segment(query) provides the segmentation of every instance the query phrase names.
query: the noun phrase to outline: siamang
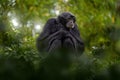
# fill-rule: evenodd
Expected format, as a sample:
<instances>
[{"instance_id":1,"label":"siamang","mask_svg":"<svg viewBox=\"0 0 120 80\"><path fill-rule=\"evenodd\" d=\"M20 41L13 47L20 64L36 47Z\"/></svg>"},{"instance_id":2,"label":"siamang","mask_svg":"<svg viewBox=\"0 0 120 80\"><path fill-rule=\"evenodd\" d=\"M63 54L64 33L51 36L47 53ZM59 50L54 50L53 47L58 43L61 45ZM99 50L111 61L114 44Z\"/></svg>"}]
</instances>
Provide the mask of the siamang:
<instances>
[{"instance_id":1,"label":"siamang","mask_svg":"<svg viewBox=\"0 0 120 80\"><path fill-rule=\"evenodd\" d=\"M68 12L64 12L60 14L57 18L53 18L49 19L45 25L43 30L42 32L37 39L37 47L40 52L47 52L49 53L57 51L64 50L70 52L75 52L82 53L84 50L84 44L80 36L80 34L76 23L76 19L74 15Z\"/></svg>"}]
</instances>

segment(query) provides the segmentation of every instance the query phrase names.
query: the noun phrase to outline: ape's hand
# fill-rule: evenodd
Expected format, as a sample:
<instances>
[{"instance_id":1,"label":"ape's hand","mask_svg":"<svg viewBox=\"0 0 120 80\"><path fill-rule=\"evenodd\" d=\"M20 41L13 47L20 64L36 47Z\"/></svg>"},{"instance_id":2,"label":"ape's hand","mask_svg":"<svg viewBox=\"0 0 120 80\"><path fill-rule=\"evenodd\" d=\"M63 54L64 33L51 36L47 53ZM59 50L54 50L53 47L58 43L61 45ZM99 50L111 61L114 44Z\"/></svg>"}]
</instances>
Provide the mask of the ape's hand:
<instances>
[{"instance_id":1,"label":"ape's hand","mask_svg":"<svg viewBox=\"0 0 120 80\"><path fill-rule=\"evenodd\" d=\"M60 35L64 36L65 35L69 32L63 29L60 29L60 31L59 29Z\"/></svg>"}]
</instances>

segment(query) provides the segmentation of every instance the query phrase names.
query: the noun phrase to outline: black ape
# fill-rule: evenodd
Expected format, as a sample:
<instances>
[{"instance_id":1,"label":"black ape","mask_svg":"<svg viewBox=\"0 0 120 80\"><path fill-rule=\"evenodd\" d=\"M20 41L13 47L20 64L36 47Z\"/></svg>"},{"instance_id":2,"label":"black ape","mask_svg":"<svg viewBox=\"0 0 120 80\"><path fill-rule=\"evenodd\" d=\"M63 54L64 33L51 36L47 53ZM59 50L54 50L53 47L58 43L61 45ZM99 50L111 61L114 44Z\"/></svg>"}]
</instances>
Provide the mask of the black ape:
<instances>
[{"instance_id":1,"label":"black ape","mask_svg":"<svg viewBox=\"0 0 120 80\"><path fill-rule=\"evenodd\" d=\"M71 52L71 51L78 52L82 53L84 50L84 44L82 40L81 39L80 34L77 28L75 17L75 16L68 12L65 12L61 14L56 18L49 19L44 27L43 31L40 35L37 40L37 47L40 52L53 52L57 50L61 50L62 49L67 50Z\"/></svg>"}]
</instances>

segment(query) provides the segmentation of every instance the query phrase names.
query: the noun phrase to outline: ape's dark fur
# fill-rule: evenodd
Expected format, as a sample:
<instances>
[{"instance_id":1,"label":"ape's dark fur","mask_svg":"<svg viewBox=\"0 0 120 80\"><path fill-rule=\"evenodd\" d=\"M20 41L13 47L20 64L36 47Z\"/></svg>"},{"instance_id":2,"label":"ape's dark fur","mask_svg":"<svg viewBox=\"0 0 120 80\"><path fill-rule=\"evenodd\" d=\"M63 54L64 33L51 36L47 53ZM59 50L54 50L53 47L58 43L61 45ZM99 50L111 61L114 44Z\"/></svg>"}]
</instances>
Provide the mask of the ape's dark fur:
<instances>
[{"instance_id":1,"label":"ape's dark fur","mask_svg":"<svg viewBox=\"0 0 120 80\"><path fill-rule=\"evenodd\" d=\"M84 44L80 36L80 34L77 28L75 17L75 16L70 13L66 12L65 12L61 14L56 18L52 18L48 20L44 27L43 31L40 35L37 40L37 47L40 52L52 52L63 49L72 52L70 51L78 52L82 53L84 50Z\"/></svg>"}]
</instances>

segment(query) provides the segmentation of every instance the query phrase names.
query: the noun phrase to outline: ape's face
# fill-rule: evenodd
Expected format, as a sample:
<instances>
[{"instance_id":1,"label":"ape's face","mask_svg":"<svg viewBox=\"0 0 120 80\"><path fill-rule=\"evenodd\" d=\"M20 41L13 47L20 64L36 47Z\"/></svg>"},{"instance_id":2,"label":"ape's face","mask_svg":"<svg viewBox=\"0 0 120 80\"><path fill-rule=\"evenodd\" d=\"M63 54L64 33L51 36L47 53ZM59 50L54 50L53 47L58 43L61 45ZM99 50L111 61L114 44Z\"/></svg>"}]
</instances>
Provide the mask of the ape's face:
<instances>
[{"instance_id":1,"label":"ape's face","mask_svg":"<svg viewBox=\"0 0 120 80\"><path fill-rule=\"evenodd\" d=\"M60 14L59 18L61 23L64 25L68 28L74 28L75 22L75 16L70 13L66 12L63 12L65 13Z\"/></svg>"},{"instance_id":2,"label":"ape's face","mask_svg":"<svg viewBox=\"0 0 120 80\"><path fill-rule=\"evenodd\" d=\"M71 20L70 17L67 21L66 26L68 28L74 28L74 21L71 17Z\"/></svg>"}]
</instances>

